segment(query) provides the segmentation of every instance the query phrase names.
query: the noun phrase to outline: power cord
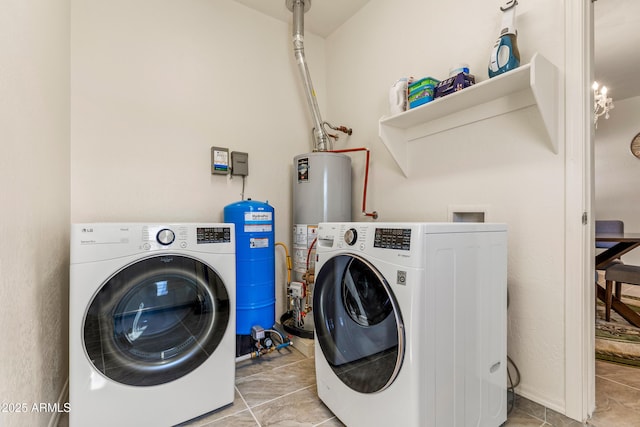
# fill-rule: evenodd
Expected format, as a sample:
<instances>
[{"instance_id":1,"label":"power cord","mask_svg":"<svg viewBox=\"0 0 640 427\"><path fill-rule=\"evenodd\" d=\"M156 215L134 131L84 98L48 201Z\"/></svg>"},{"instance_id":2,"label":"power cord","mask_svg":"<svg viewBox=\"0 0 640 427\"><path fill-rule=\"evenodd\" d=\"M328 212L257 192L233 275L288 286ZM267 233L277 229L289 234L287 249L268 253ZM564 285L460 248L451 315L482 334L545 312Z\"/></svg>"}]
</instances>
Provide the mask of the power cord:
<instances>
[{"instance_id":1,"label":"power cord","mask_svg":"<svg viewBox=\"0 0 640 427\"><path fill-rule=\"evenodd\" d=\"M516 398L515 389L519 384L521 379L521 375L517 366L507 354L507 373L508 377L509 385L507 389L507 397L508 405L507 414L511 413L515 406L515 400ZM511 375L510 366L512 366L515 373L516 379L515 384ZM512 398L509 401L509 396Z\"/></svg>"},{"instance_id":2,"label":"power cord","mask_svg":"<svg viewBox=\"0 0 640 427\"><path fill-rule=\"evenodd\" d=\"M521 375L519 370L517 366L513 360L507 355L507 372L509 384L507 388L507 397L508 405L507 414L511 413L515 406L515 400L516 398L515 389L520 383L521 379ZM516 376L516 380L514 384L514 382L511 375L510 366L512 366ZM508 287L507 290L507 310L510 304ZM509 396L512 398L509 401Z\"/></svg>"}]
</instances>

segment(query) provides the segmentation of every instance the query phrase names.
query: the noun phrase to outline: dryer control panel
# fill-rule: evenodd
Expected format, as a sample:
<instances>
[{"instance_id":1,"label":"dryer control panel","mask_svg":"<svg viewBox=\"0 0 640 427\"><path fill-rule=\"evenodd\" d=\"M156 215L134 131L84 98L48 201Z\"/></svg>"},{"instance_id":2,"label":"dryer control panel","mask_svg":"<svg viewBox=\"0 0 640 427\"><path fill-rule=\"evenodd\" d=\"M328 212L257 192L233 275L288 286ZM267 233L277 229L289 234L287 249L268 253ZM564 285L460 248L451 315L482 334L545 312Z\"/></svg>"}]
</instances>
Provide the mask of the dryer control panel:
<instances>
[{"instance_id":1,"label":"dryer control panel","mask_svg":"<svg viewBox=\"0 0 640 427\"><path fill-rule=\"evenodd\" d=\"M77 223L71 225L70 246L70 262L73 264L113 259L121 257L136 255L140 253L159 251L180 251L184 250L198 252L205 254L235 254L235 225L231 223L206 223Z\"/></svg>"},{"instance_id":2,"label":"dryer control panel","mask_svg":"<svg viewBox=\"0 0 640 427\"><path fill-rule=\"evenodd\" d=\"M229 227L197 227L197 244L210 243L225 243L231 241L231 232Z\"/></svg>"},{"instance_id":3,"label":"dryer control panel","mask_svg":"<svg viewBox=\"0 0 640 427\"><path fill-rule=\"evenodd\" d=\"M150 225L142 227L142 249L147 250L154 250L172 248L176 247L183 249L191 248L195 249L194 245L229 243L231 242L231 227L222 225L218 226L203 225L201 226L167 225Z\"/></svg>"}]
</instances>

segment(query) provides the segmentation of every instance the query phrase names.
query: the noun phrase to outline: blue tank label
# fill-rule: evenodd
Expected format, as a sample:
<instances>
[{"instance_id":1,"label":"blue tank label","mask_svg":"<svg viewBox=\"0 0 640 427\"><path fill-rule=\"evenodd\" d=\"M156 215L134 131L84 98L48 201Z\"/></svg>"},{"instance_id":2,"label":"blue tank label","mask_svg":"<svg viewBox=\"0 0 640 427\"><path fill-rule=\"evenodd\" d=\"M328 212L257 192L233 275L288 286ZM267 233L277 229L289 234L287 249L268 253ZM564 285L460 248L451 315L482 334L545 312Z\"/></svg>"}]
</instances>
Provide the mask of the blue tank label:
<instances>
[{"instance_id":1,"label":"blue tank label","mask_svg":"<svg viewBox=\"0 0 640 427\"><path fill-rule=\"evenodd\" d=\"M245 224L244 228L244 232L246 233L267 232L271 232L272 230L272 225L270 224Z\"/></svg>"},{"instance_id":2,"label":"blue tank label","mask_svg":"<svg viewBox=\"0 0 640 427\"><path fill-rule=\"evenodd\" d=\"M269 246L269 239L267 238L251 238L250 241L250 248L268 248Z\"/></svg>"},{"instance_id":3,"label":"blue tank label","mask_svg":"<svg viewBox=\"0 0 640 427\"><path fill-rule=\"evenodd\" d=\"M245 212L244 214L244 218L245 222L257 222L272 221L272 212L266 212L262 211L262 212L251 211L249 212Z\"/></svg>"}]
</instances>

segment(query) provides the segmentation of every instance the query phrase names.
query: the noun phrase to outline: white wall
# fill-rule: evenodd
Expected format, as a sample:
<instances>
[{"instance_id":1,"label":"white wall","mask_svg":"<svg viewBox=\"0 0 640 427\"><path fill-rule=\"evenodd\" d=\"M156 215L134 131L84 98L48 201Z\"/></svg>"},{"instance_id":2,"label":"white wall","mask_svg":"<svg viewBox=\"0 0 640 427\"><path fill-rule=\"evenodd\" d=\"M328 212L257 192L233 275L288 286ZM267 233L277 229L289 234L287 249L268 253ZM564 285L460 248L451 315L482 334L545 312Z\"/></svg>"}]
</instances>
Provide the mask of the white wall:
<instances>
[{"instance_id":1,"label":"white wall","mask_svg":"<svg viewBox=\"0 0 640 427\"><path fill-rule=\"evenodd\" d=\"M260 201L268 201L276 210L276 240L291 244L291 166L294 155L311 151L311 122L292 53L291 30L288 25L230 0L207 1L199 0L174 1L168 0L107 1L72 1L72 67L71 222L126 221L188 222L193 221L223 221L223 206L241 200L242 179L210 175L210 146L218 146L249 153L249 175L246 180L245 196ZM320 104L324 104L324 39L308 34L306 38L307 56ZM278 317L283 308L284 256L278 249Z\"/></svg>"},{"instance_id":2,"label":"white wall","mask_svg":"<svg viewBox=\"0 0 640 427\"><path fill-rule=\"evenodd\" d=\"M368 204L380 213L380 220L448 221L449 206L485 206L489 222L507 222L509 229L509 354L520 368L522 380L518 393L561 412L565 409L564 288L564 143L560 142L560 154L553 155L538 112L531 107L488 120L441 133L412 143L409 150L411 176L405 178L378 137L378 119L388 113L387 95L389 87L402 76L446 78L450 67L466 61L479 81L487 79L487 65L491 49L498 34L501 18L497 2L465 0L446 4L433 0L403 0L395 2L372 0L362 10L327 39L327 75L328 121L350 125L355 132L348 142L349 146L369 146L372 152L372 160ZM519 46L523 64L529 62L535 52L539 52L562 70L564 61L564 19L562 2L521 2L518 6ZM354 200L353 212L359 212L361 200L358 195ZM362 162L356 159L354 169L357 175L362 168Z\"/></svg>"},{"instance_id":3,"label":"white wall","mask_svg":"<svg viewBox=\"0 0 640 427\"><path fill-rule=\"evenodd\" d=\"M630 232L640 232L640 197L638 191L637 184L640 180L640 159L635 158L630 151L630 142L640 131L638 119L640 112L640 97L634 97L618 101L614 99L615 108L611 112L608 120L602 116L599 120L595 135L595 205L596 219L620 219L624 221L626 230ZM634 250L623 257L624 262L640 265L640 252Z\"/></svg>"},{"instance_id":4,"label":"white wall","mask_svg":"<svg viewBox=\"0 0 640 427\"><path fill-rule=\"evenodd\" d=\"M27 413L0 412L0 426L46 426L53 414L32 412L32 404L56 403L65 383L67 375L68 281L69 175L69 0L10 0L3 2L0 24L2 35L0 39L0 139L3 153L0 157L0 178L3 184L0 190L0 234L2 241L0 248L0 343L0 397L3 404L26 403Z\"/></svg>"}]
</instances>

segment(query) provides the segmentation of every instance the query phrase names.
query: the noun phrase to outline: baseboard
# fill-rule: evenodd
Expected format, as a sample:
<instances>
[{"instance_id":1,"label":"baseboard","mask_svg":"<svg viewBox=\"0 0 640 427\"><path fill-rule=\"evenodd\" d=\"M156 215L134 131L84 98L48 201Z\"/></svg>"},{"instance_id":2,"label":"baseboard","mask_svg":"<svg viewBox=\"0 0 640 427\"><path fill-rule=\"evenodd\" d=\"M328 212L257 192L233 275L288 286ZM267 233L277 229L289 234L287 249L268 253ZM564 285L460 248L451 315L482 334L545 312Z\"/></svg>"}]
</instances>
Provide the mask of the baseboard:
<instances>
[{"instance_id":1,"label":"baseboard","mask_svg":"<svg viewBox=\"0 0 640 427\"><path fill-rule=\"evenodd\" d=\"M291 339L293 347L295 348L308 358L314 357L314 340L312 339L303 338L293 335Z\"/></svg>"},{"instance_id":2,"label":"baseboard","mask_svg":"<svg viewBox=\"0 0 640 427\"><path fill-rule=\"evenodd\" d=\"M66 403L68 399L69 385L69 379L67 378L59 395L57 401L57 408L64 408ZM61 415L61 411L53 411L47 427L57 427L59 423Z\"/></svg>"},{"instance_id":3,"label":"baseboard","mask_svg":"<svg viewBox=\"0 0 640 427\"><path fill-rule=\"evenodd\" d=\"M543 425L574 425L577 421L570 418L557 411L542 404L536 402L518 393L516 393L515 407L521 411L531 416L540 420L546 424Z\"/></svg>"}]
</instances>

